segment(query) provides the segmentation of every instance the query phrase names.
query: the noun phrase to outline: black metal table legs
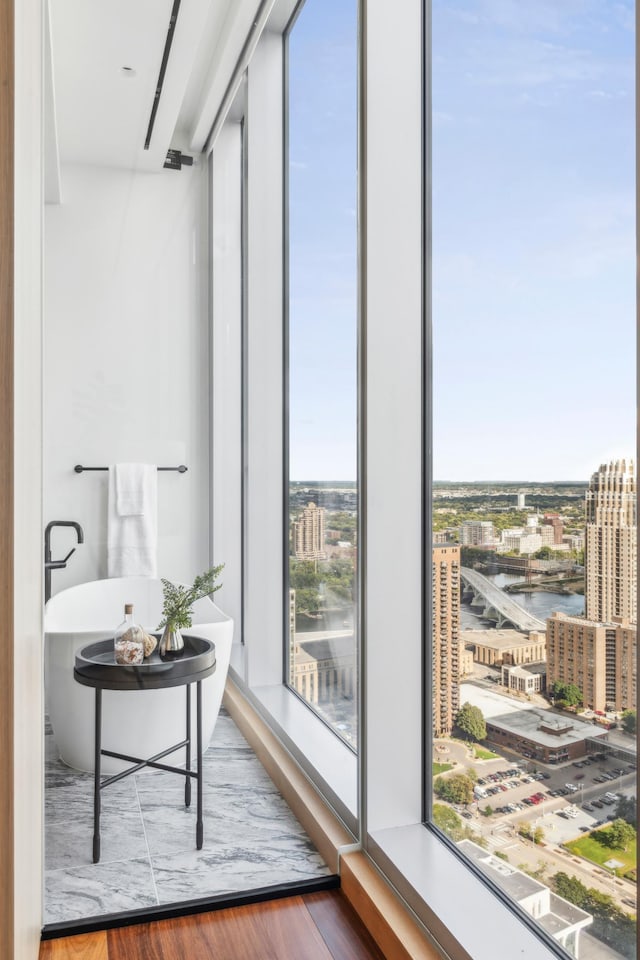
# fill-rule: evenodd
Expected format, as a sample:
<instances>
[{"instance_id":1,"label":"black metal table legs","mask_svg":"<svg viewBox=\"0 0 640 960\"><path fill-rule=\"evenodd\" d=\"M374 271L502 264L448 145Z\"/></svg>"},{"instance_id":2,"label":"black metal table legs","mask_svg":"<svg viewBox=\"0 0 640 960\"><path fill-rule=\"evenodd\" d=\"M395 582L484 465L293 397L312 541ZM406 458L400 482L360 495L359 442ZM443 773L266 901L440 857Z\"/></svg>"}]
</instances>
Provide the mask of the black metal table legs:
<instances>
[{"instance_id":1,"label":"black metal table legs","mask_svg":"<svg viewBox=\"0 0 640 960\"><path fill-rule=\"evenodd\" d=\"M186 739L187 743L186 748L186 770L190 772L191 766L191 687L188 683L186 687ZM191 776L185 777L185 806L189 807L191 803Z\"/></svg>"},{"instance_id":2,"label":"black metal table legs","mask_svg":"<svg viewBox=\"0 0 640 960\"><path fill-rule=\"evenodd\" d=\"M201 681L197 681L196 688L196 698L197 728L196 732L197 744L197 812L196 835L196 845L198 850L202 849L203 843L202 795L202 704Z\"/></svg>"},{"instance_id":3,"label":"black metal table legs","mask_svg":"<svg viewBox=\"0 0 640 960\"><path fill-rule=\"evenodd\" d=\"M98 864L100 857L100 823L101 801L101 783L100 779L101 759L101 733L102 711L102 692L101 688L96 687L95 692L95 743L94 766L94 822L93 845L93 862Z\"/></svg>"},{"instance_id":4,"label":"black metal table legs","mask_svg":"<svg viewBox=\"0 0 640 960\"><path fill-rule=\"evenodd\" d=\"M94 811L93 862L98 863L100 859L100 832L101 792L105 787L126 777L147 766L185 776L185 806L189 807L191 803L191 779L196 778L197 794L196 844L198 850L202 849L203 839L202 707L201 680L196 683L196 771L191 770L192 751L191 746L191 685L186 683L186 736L183 741L147 759L140 758L102 749L102 688L95 686L95 731L94 754ZM101 757L104 755L130 762L135 765L101 782ZM186 749L186 763L183 769L158 762L161 758L183 747Z\"/></svg>"}]
</instances>

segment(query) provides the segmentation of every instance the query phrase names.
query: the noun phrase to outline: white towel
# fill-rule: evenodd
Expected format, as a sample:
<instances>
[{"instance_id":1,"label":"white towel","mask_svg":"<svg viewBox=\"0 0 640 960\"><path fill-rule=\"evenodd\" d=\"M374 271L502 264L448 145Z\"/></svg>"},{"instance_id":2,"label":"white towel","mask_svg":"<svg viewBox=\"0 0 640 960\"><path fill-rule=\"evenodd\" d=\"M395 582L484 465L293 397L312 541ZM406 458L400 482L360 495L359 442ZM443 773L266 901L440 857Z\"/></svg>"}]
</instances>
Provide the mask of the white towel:
<instances>
[{"instance_id":1,"label":"white towel","mask_svg":"<svg viewBox=\"0 0 640 960\"><path fill-rule=\"evenodd\" d=\"M118 507L118 494L116 480L116 466L109 466L108 517L108 577L137 576L157 577L157 467L153 465L132 465L144 467L144 478L142 500L144 513L120 515Z\"/></svg>"},{"instance_id":2,"label":"white towel","mask_svg":"<svg viewBox=\"0 0 640 960\"><path fill-rule=\"evenodd\" d=\"M121 463L115 465L116 501L118 516L143 515L147 510L147 501L152 487L156 482L157 469L152 465L136 463Z\"/></svg>"}]
</instances>

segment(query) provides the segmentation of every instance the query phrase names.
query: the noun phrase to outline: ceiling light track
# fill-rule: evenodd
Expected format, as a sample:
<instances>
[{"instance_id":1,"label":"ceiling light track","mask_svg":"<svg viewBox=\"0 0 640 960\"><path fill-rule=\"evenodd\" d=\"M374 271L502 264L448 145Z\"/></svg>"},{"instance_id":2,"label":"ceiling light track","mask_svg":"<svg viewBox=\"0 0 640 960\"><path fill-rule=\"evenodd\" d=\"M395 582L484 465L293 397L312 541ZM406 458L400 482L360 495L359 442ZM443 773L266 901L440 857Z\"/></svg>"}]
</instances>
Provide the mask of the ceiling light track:
<instances>
[{"instance_id":1,"label":"ceiling light track","mask_svg":"<svg viewBox=\"0 0 640 960\"><path fill-rule=\"evenodd\" d=\"M150 145L152 134L165 76L166 69L169 57L173 39L179 10L181 4L181 0L174 0L172 9L157 83L147 131L144 145L144 149L148 150Z\"/></svg>"}]
</instances>

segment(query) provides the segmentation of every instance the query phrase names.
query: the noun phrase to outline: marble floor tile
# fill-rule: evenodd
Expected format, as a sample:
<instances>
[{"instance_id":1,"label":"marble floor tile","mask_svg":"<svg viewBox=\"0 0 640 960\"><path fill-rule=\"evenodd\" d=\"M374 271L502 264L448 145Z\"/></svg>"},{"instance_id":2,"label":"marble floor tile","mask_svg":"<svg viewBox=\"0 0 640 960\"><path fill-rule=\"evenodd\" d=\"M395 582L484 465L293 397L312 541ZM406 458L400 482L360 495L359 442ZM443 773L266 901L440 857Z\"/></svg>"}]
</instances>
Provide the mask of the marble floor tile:
<instances>
[{"instance_id":1,"label":"marble floor tile","mask_svg":"<svg viewBox=\"0 0 640 960\"><path fill-rule=\"evenodd\" d=\"M160 903L170 903L210 895L217 895L229 892L242 892L270 886L327 876L329 871L317 852L311 847L303 851L299 851L298 856L281 856L276 859L261 857L256 850L236 846L228 847L220 846L214 850L186 851L167 857L152 857L153 872Z\"/></svg>"},{"instance_id":2,"label":"marble floor tile","mask_svg":"<svg viewBox=\"0 0 640 960\"><path fill-rule=\"evenodd\" d=\"M102 794L101 863L91 864L93 819L93 776L74 771L59 760L52 735L47 736L45 805L46 823L46 923L71 920L152 905L246 890L330 875L327 867L233 721L223 709L218 719L212 743L203 758L203 795L204 849L195 850L196 784L192 781L191 808L184 807L184 778L177 774L148 769L106 788Z\"/></svg>"},{"instance_id":3,"label":"marble floor tile","mask_svg":"<svg viewBox=\"0 0 640 960\"><path fill-rule=\"evenodd\" d=\"M92 865L93 839L93 817L87 817L80 819L48 823L45 835L45 869L50 870L68 869L76 867L86 867ZM143 858L148 857L148 849L140 809L101 814L100 829L101 844L100 863Z\"/></svg>"},{"instance_id":4,"label":"marble floor tile","mask_svg":"<svg viewBox=\"0 0 640 960\"><path fill-rule=\"evenodd\" d=\"M45 820L46 824L75 819L93 820L93 778L86 774L77 774L76 780L66 777L58 785L45 787ZM102 794L102 810L106 813L112 812L116 813L122 809L138 809L138 800L134 778L132 777L105 788Z\"/></svg>"},{"instance_id":5,"label":"marble floor tile","mask_svg":"<svg viewBox=\"0 0 640 960\"><path fill-rule=\"evenodd\" d=\"M45 923L61 922L158 905L157 894L148 857L140 859L102 863L72 870L45 870Z\"/></svg>"}]
</instances>

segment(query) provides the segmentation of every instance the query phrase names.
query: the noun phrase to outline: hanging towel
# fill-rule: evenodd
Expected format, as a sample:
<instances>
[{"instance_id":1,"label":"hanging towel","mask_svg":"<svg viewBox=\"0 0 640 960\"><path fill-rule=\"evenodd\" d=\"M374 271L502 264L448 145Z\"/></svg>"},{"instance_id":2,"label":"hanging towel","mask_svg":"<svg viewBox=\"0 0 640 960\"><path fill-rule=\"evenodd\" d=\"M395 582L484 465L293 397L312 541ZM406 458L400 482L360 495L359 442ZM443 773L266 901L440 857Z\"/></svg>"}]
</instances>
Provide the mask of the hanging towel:
<instances>
[{"instance_id":1,"label":"hanging towel","mask_svg":"<svg viewBox=\"0 0 640 960\"><path fill-rule=\"evenodd\" d=\"M116 507L118 515L122 517L127 516L141 515L147 512L147 502L152 493L152 489L156 482L157 469L151 465L136 463L122 463L115 465Z\"/></svg>"},{"instance_id":2,"label":"hanging towel","mask_svg":"<svg viewBox=\"0 0 640 960\"><path fill-rule=\"evenodd\" d=\"M120 464L109 467L108 518L108 577L139 576L157 577L157 469L156 465L136 464ZM122 505L125 510L138 509L142 504L142 512L121 514L118 492L118 481L121 477ZM141 479L141 483L133 482L133 476ZM129 473L128 468L137 468Z\"/></svg>"}]
</instances>

